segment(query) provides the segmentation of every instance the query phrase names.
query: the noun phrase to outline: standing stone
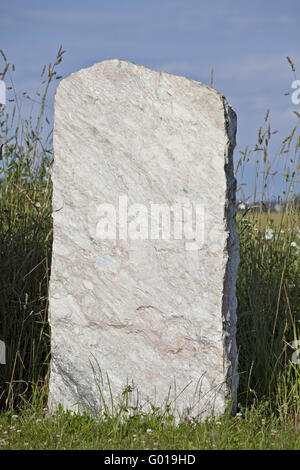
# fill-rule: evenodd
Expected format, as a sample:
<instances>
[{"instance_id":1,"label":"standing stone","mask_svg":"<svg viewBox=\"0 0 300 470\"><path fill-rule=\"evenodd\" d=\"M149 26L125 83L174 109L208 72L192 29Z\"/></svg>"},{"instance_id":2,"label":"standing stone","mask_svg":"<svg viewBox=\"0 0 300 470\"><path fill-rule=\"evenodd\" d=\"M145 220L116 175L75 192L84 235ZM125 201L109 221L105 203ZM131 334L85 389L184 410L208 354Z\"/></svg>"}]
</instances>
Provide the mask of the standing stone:
<instances>
[{"instance_id":1,"label":"standing stone","mask_svg":"<svg viewBox=\"0 0 300 470\"><path fill-rule=\"evenodd\" d=\"M228 404L235 406L237 384L236 309L235 283L239 258L237 236L235 230L235 180L233 172L233 150L235 145L236 115L224 97L209 87L183 77L155 71L126 61L109 60L79 71L62 80L57 91L55 101L53 195L54 240L50 291L51 369L49 400L50 412L62 404L65 409L99 411L105 402L110 407L126 400L131 405L147 411L151 405L164 407L168 403L177 414L205 417L213 412L216 416L223 412Z\"/></svg>"}]
</instances>

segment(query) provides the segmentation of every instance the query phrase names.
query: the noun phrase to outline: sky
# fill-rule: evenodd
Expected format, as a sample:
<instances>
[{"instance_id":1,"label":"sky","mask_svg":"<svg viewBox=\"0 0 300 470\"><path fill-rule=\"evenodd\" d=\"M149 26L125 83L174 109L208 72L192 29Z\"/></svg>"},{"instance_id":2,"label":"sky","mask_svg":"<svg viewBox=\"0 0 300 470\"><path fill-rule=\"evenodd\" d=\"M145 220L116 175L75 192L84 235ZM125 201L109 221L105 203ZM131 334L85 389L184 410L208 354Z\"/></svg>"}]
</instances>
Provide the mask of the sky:
<instances>
[{"instance_id":1,"label":"sky","mask_svg":"<svg viewBox=\"0 0 300 470\"><path fill-rule=\"evenodd\" d=\"M64 59L58 67L58 73L64 77L75 71L106 59L118 58L128 60L158 70L185 76L209 85L212 67L214 67L214 88L225 95L237 114L238 120L237 143L235 151L235 164L240 156L239 151L256 143L258 127L263 123L266 110L270 108L270 122L273 130L279 130L278 134L274 135L270 158L275 169L282 170L279 154L280 140L288 135L297 121L294 111L300 111L300 105L293 104L286 92L292 93L291 85L297 76L293 74L285 56L291 57L296 67L296 74L300 67L300 0L213 0L122 0L103 1L99 0L48 0L0 0L0 47L5 53L9 62L15 64L14 85L19 97L25 90L34 98L34 91L40 82L40 73L43 65L54 61L60 44L66 52ZM248 196L253 188L254 164L250 164L243 178L238 173L238 183L245 182L244 196ZM47 101L47 112L51 120L53 113L53 103L54 85ZM277 175L269 195L279 194L282 188ZM0 59L0 72L5 65Z\"/></svg>"}]
</instances>

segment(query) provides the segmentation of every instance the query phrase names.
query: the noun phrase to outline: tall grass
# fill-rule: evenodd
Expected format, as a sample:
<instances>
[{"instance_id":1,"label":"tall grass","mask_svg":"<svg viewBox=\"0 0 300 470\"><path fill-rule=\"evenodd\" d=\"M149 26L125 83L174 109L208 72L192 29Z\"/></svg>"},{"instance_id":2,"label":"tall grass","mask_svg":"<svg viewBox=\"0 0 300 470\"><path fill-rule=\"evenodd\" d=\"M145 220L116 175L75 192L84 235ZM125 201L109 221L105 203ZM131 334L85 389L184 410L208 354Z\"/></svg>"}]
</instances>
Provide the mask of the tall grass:
<instances>
[{"instance_id":1,"label":"tall grass","mask_svg":"<svg viewBox=\"0 0 300 470\"><path fill-rule=\"evenodd\" d=\"M7 112L5 106L0 106L1 161L0 172L0 302L0 339L6 343L6 364L0 366L0 407L17 406L32 393L32 388L39 383L43 384L48 372L49 356L49 328L47 320L47 298L51 259L52 233L51 201L52 191L50 172L53 156L51 140L52 131L46 131L50 123L45 114L45 105L50 86L57 75L55 69L62 57L63 52L60 47L54 64L43 68L41 85L34 99L41 103L34 119L33 112L28 120L23 118L24 101L30 96L25 93L20 97L15 91L12 76L15 67L8 63L3 52L4 68L1 78L5 80L11 95L11 113Z\"/></svg>"},{"instance_id":2,"label":"tall grass","mask_svg":"<svg viewBox=\"0 0 300 470\"><path fill-rule=\"evenodd\" d=\"M276 218L269 209L264 213L260 207L258 211L249 211L240 215L238 227L240 242L241 263L239 268L237 285L238 307L238 330L240 385L240 402L247 406L254 401L268 400L271 407L281 413L288 407L296 416L300 411L300 367L292 361L293 345L300 337L300 296L299 287L300 259L298 245L300 246L299 229L299 213L294 206L286 206L282 213Z\"/></svg>"},{"instance_id":3,"label":"tall grass","mask_svg":"<svg viewBox=\"0 0 300 470\"><path fill-rule=\"evenodd\" d=\"M272 132L269 120L269 110L267 110L263 125L258 131L257 142L252 149L248 147L242 152L236 170L240 176L246 173L250 164L255 168L254 189L238 215L238 232L240 240L240 252L241 260L238 273L237 287L238 307L238 330L240 385L239 398L241 403L248 407L250 403L266 400L272 409L281 415L291 412L295 417L300 414L300 368L293 357L294 350L300 337L300 214L297 193L299 189L300 158L300 144L299 119L288 136L283 138L279 150L279 160L275 164L284 168L281 177L282 194L277 197L279 212L274 212L274 207L266 198L273 177L279 169L274 167L274 150L270 152L269 147L272 137L278 131ZM294 72L294 64L287 58ZM298 119L300 114L295 110L295 114Z\"/></svg>"},{"instance_id":4,"label":"tall grass","mask_svg":"<svg viewBox=\"0 0 300 470\"><path fill-rule=\"evenodd\" d=\"M54 64L43 68L41 87L39 93L40 108L35 118L24 119L22 105L26 95L19 98L15 92L12 78L13 66L8 64L4 53L2 78L11 81L11 91L14 106L9 114L6 107L0 107L1 168L0 183L0 281L0 339L6 342L7 364L0 366L0 408L12 407L17 408L37 394L47 383L50 350L49 345L49 327L47 321L47 297L51 263L52 229L51 204L52 189L50 173L52 162L51 126L45 115L45 106L47 94L57 76L56 67L61 62L64 51L60 48ZM258 130L258 143L242 152L237 167L238 180L252 168L252 158L256 161L255 186L245 208L238 213L238 229L240 240L241 259L237 281L239 366L240 376L239 399L240 407L248 407L263 400L271 411L282 417L300 415L300 366L292 362L293 342L300 338L300 300L299 289L300 255L299 207L295 202L299 169L300 134L298 121L290 136L282 138L281 156L286 162L283 178L286 189L280 200L283 210L277 214L268 206L266 196L269 183L275 170L272 166L269 148L273 136L267 112L263 126ZM50 133L45 132L50 126Z\"/></svg>"}]
</instances>

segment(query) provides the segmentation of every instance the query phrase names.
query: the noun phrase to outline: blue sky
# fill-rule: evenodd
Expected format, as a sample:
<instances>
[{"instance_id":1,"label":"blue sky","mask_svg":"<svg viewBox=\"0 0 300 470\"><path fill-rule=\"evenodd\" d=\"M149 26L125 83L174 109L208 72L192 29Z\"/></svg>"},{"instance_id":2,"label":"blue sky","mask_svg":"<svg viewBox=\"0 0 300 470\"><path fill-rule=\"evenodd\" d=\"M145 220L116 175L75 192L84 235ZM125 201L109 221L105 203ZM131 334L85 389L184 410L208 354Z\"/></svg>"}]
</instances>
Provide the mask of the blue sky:
<instances>
[{"instance_id":1,"label":"blue sky","mask_svg":"<svg viewBox=\"0 0 300 470\"><path fill-rule=\"evenodd\" d=\"M6 54L9 62L13 62L16 67L14 82L18 92L35 90L43 64L54 60L60 43L66 51L65 58L59 68L59 73L64 76L105 59L118 58L129 60L155 69L186 76L209 85L211 69L214 65L214 87L225 95L238 114L238 129L235 159L239 157L238 150L255 143L258 127L263 121L266 109L270 107L270 116L272 127L280 130L279 135L274 137L274 161L277 166L279 139L287 135L296 121L293 111L298 109L284 93L291 90L290 86L294 77L286 61L287 54L293 59L296 69L300 70L300 0L216 0L212 1L202 0L150 0L116 0L104 1L100 0L70 1L0 0L0 46ZM49 117L53 108L53 91L47 102ZM275 179L273 192L278 193L281 188ZM250 172L246 176L247 185L253 185ZM1 61L0 70L4 67Z\"/></svg>"}]
</instances>

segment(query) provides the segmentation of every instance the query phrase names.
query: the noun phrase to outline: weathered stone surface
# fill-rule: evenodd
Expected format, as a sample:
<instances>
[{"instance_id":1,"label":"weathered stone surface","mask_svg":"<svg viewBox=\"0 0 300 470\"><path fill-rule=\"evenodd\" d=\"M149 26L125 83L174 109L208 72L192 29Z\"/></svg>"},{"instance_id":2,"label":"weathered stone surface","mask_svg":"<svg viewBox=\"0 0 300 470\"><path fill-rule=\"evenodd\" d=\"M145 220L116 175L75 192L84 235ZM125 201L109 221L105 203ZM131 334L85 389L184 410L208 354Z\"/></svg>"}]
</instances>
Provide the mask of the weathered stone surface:
<instances>
[{"instance_id":1,"label":"weathered stone surface","mask_svg":"<svg viewBox=\"0 0 300 470\"><path fill-rule=\"evenodd\" d=\"M236 128L236 115L223 96L207 86L183 77L158 72L125 61L109 60L72 74L60 83L55 100L53 196L54 238L50 294L50 316L52 349L49 406L53 411L60 402L65 408L98 411L103 397L110 404L110 391L116 403L121 400L125 387L130 384L133 390L128 396L130 404L146 408L149 403L161 406L168 400L178 413L205 416L213 411L218 414L224 411L228 397L234 396L237 387L236 308L235 285L238 260L238 242L235 230L235 184L232 159ZM198 232L184 231L182 238L174 233L164 239L155 239L154 215L151 211L151 203L174 209L171 223L189 220L188 204L195 210L199 208ZM106 215L103 204L112 204L116 209L117 239L104 239L102 225ZM126 224L123 207L127 199L129 220ZM115 218L111 215L111 228Z\"/></svg>"}]
</instances>

